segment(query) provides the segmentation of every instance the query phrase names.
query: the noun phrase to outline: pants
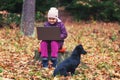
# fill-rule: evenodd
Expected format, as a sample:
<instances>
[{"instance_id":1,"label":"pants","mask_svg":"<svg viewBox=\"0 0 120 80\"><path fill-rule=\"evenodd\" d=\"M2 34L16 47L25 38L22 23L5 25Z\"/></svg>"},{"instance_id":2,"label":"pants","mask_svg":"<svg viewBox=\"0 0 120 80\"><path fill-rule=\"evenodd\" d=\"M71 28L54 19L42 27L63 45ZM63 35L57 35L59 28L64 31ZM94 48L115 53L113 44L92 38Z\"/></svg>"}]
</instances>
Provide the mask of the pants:
<instances>
[{"instance_id":1,"label":"pants","mask_svg":"<svg viewBox=\"0 0 120 80\"><path fill-rule=\"evenodd\" d=\"M58 51L60 47L59 42L55 41L42 41L40 44L41 53L41 57L46 57L47 59L48 55L48 52L49 46L51 50L50 49L51 53L51 57L57 58L58 56Z\"/></svg>"}]
</instances>

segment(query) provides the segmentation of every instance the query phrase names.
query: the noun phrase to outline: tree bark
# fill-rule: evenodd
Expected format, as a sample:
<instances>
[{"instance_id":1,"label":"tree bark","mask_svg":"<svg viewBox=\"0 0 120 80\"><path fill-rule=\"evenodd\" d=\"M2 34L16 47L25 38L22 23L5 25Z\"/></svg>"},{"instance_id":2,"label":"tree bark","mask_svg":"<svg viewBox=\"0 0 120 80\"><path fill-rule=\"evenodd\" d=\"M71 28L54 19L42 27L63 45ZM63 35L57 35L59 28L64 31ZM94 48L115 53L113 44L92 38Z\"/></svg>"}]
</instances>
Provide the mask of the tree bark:
<instances>
[{"instance_id":1,"label":"tree bark","mask_svg":"<svg viewBox=\"0 0 120 80\"><path fill-rule=\"evenodd\" d=\"M35 0L23 0L23 5L22 12L21 25L21 30L24 35L28 36L32 36L34 32L34 28L35 16Z\"/></svg>"}]
</instances>

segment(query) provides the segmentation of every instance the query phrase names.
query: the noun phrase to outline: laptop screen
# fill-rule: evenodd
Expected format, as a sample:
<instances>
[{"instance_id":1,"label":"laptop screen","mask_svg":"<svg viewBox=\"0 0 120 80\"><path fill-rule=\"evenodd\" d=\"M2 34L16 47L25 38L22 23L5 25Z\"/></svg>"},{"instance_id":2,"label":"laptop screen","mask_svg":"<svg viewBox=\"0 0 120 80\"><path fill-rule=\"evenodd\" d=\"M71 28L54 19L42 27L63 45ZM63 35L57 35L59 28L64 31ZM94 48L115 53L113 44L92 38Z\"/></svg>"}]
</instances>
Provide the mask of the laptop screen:
<instances>
[{"instance_id":1,"label":"laptop screen","mask_svg":"<svg viewBox=\"0 0 120 80\"><path fill-rule=\"evenodd\" d=\"M60 35L60 28L58 27L37 27L37 34L38 40L61 40Z\"/></svg>"}]
</instances>

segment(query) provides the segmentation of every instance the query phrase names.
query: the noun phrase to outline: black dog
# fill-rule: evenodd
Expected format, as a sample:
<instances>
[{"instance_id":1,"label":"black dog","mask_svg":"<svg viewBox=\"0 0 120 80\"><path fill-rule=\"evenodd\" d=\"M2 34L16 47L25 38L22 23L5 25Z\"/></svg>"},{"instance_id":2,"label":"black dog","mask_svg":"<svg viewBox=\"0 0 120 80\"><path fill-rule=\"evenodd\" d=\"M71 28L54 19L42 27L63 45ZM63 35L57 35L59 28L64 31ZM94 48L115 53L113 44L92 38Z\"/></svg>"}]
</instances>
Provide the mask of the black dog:
<instances>
[{"instance_id":1,"label":"black dog","mask_svg":"<svg viewBox=\"0 0 120 80\"><path fill-rule=\"evenodd\" d=\"M76 46L71 55L71 56L66 59L58 65L54 71L53 76L59 75L63 76L61 75L68 76L68 72L71 72L71 74L74 74L75 70L80 63L81 54L86 54L87 53L84 49L82 45L77 45L79 46Z\"/></svg>"}]
</instances>

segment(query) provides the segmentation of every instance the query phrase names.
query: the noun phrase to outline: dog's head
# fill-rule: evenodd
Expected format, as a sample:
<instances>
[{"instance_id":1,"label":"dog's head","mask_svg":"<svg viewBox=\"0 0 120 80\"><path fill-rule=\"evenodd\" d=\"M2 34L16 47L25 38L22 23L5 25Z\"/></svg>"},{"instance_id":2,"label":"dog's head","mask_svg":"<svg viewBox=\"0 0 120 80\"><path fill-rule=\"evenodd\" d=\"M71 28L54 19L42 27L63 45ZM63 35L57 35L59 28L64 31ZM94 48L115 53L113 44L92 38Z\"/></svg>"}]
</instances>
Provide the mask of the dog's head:
<instances>
[{"instance_id":1,"label":"dog's head","mask_svg":"<svg viewBox=\"0 0 120 80\"><path fill-rule=\"evenodd\" d=\"M78 45L77 47L76 45L75 51L76 49L78 53L82 54L86 54L87 53L84 49L82 45Z\"/></svg>"},{"instance_id":2,"label":"dog's head","mask_svg":"<svg viewBox=\"0 0 120 80\"><path fill-rule=\"evenodd\" d=\"M74 56L75 55L86 54L87 53L84 49L82 45L77 45L73 51Z\"/></svg>"}]
</instances>

